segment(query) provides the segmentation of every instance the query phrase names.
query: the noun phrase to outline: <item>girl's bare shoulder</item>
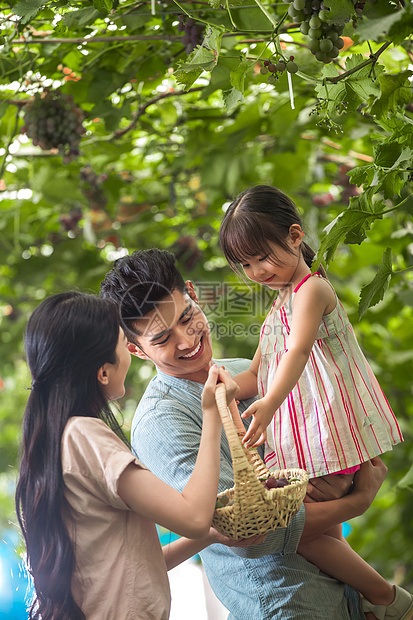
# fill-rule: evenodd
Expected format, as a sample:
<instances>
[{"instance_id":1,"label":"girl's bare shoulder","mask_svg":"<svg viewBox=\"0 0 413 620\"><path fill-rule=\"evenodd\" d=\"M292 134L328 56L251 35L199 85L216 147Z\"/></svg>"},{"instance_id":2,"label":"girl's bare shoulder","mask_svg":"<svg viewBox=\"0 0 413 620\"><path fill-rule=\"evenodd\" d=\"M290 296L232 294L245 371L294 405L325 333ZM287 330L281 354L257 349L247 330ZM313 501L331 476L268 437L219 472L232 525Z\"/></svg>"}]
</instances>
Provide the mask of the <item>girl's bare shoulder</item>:
<instances>
[{"instance_id":1,"label":"girl's bare shoulder","mask_svg":"<svg viewBox=\"0 0 413 620\"><path fill-rule=\"evenodd\" d=\"M327 279L317 274L315 274L306 280L296 293L294 301L298 300L303 301L305 298L310 301L316 299L318 304L322 303L325 307L323 314L328 314L333 311L337 304L337 297L333 287Z\"/></svg>"}]
</instances>

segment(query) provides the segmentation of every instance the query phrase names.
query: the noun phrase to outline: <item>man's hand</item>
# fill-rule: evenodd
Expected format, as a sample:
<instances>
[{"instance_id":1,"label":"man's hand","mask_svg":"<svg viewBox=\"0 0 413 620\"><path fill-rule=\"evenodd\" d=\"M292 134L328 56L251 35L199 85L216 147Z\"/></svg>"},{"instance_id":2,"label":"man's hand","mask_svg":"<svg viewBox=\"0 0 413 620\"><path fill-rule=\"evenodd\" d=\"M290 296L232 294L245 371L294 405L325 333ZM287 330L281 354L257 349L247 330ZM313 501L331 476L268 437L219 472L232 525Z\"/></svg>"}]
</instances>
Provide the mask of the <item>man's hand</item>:
<instances>
[{"instance_id":1,"label":"man's hand","mask_svg":"<svg viewBox=\"0 0 413 620\"><path fill-rule=\"evenodd\" d=\"M245 436L243 439L243 443L249 448L258 446L264 443L266 439L266 430L273 417L275 409L265 398L256 401L240 416L243 418L247 418L253 415L253 419Z\"/></svg>"},{"instance_id":2,"label":"man's hand","mask_svg":"<svg viewBox=\"0 0 413 620\"><path fill-rule=\"evenodd\" d=\"M387 474L388 469L384 464L380 457L375 457L361 465L360 470L355 473L354 480L354 487L352 495L362 495L366 503L365 511L371 505Z\"/></svg>"},{"instance_id":3,"label":"man's hand","mask_svg":"<svg viewBox=\"0 0 413 620\"><path fill-rule=\"evenodd\" d=\"M347 494L352 484L354 478L353 474L335 474L314 478L309 481L307 488L307 493L304 501L307 503L314 502L328 501L340 498Z\"/></svg>"}]
</instances>

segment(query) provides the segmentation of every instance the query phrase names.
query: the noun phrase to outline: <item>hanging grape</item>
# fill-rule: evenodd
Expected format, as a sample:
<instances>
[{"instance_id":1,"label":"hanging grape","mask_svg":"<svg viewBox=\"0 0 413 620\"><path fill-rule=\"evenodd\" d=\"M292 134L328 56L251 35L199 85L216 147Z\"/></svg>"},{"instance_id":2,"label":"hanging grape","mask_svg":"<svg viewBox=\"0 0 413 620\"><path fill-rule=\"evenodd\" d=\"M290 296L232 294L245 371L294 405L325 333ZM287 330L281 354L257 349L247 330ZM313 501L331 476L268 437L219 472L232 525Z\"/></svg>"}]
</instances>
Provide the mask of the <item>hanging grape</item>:
<instances>
[{"instance_id":1,"label":"hanging grape","mask_svg":"<svg viewBox=\"0 0 413 620\"><path fill-rule=\"evenodd\" d=\"M32 140L34 146L38 146L43 150L58 149L63 158L64 163L67 163L79 155L79 145L81 138L85 131L83 127L84 114L80 107L74 104L72 96L64 94L59 90L51 91L47 89L42 93L37 93L24 107L24 125L21 130Z\"/></svg>"},{"instance_id":2,"label":"hanging grape","mask_svg":"<svg viewBox=\"0 0 413 620\"><path fill-rule=\"evenodd\" d=\"M300 30L304 35L309 37L308 47L317 60L324 63L328 63L338 56L340 50L344 45L344 40L340 37L345 27L341 24L335 24L330 22L330 9L323 4L320 0L294 0L288 8L288 15L296 22L300 23Z\"/></svg>"},{"instance_id":3,"label":"hanging grape","mask_svg":"<svg viewBox=\"0 0 413 620\"><path fill-rule=\"evenodd\" d=\"M185 15L180 15L179 18L178 30L184 33L183 35L182 42L185 46L185 50L188 55L194 50L196 46L202 42L203 34L203 30L202 26L195 23L194 19L190 18L185 19Z\"/></svg>"}]
</instances>

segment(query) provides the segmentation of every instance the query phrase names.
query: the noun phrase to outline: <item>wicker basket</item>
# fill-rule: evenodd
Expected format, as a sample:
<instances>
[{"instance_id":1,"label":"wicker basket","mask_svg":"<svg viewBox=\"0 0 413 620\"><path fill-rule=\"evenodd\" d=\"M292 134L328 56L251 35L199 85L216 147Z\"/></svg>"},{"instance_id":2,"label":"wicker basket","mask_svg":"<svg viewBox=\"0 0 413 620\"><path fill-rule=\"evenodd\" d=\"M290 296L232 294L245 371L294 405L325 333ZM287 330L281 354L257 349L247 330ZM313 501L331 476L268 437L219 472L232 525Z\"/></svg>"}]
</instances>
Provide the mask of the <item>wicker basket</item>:
<instances>
[{"instance_id":1,"label":"wicker basket","mask_svg":"<svg viewBox=\"0 0 413 620\"><path fill-rule=\"evenodd\" d=\"M224 384L218 384L216 391L216 400L232 456L234 477L234 487L219 494L218 499L226 495L234 503L215 510L212 525L221 533L229 536L236 540L266 533L279 527L286 527L293 515L297 513L305 496L308 479L307 471L300 469L288 469L271 472L267 469L255 449L248 449L243 445L241 440L246 433L234 400L227 408L225 388ZM271 477L293 479L291 483L281 488L266 489L261 481Z\"/></svg>"}]
</instances>

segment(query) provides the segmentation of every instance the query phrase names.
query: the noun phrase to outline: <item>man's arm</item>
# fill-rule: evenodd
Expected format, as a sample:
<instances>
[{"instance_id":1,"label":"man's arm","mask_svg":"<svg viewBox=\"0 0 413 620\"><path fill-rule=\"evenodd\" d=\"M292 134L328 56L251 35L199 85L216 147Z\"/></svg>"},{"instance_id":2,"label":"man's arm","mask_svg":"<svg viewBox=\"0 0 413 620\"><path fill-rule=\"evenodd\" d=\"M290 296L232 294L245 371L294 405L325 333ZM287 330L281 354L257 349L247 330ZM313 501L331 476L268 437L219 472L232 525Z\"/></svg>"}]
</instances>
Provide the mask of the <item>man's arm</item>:
<instances>
[{"instance_id":1,"label":"man's arm","mask_svg":"<svg viewBox=\"0 0 413 620\"><path fill-rule=\"evenodd\" d=\"M351 493L339 499L329 501L310 503L305 503L306 517L302 538L304 540L309 540L325 532L334 526L364 513L372 503L387 473L387 468L379 457L376 457L362 464L360 470L354 475L354 487Z\"/></svg>"}]
</instances>

